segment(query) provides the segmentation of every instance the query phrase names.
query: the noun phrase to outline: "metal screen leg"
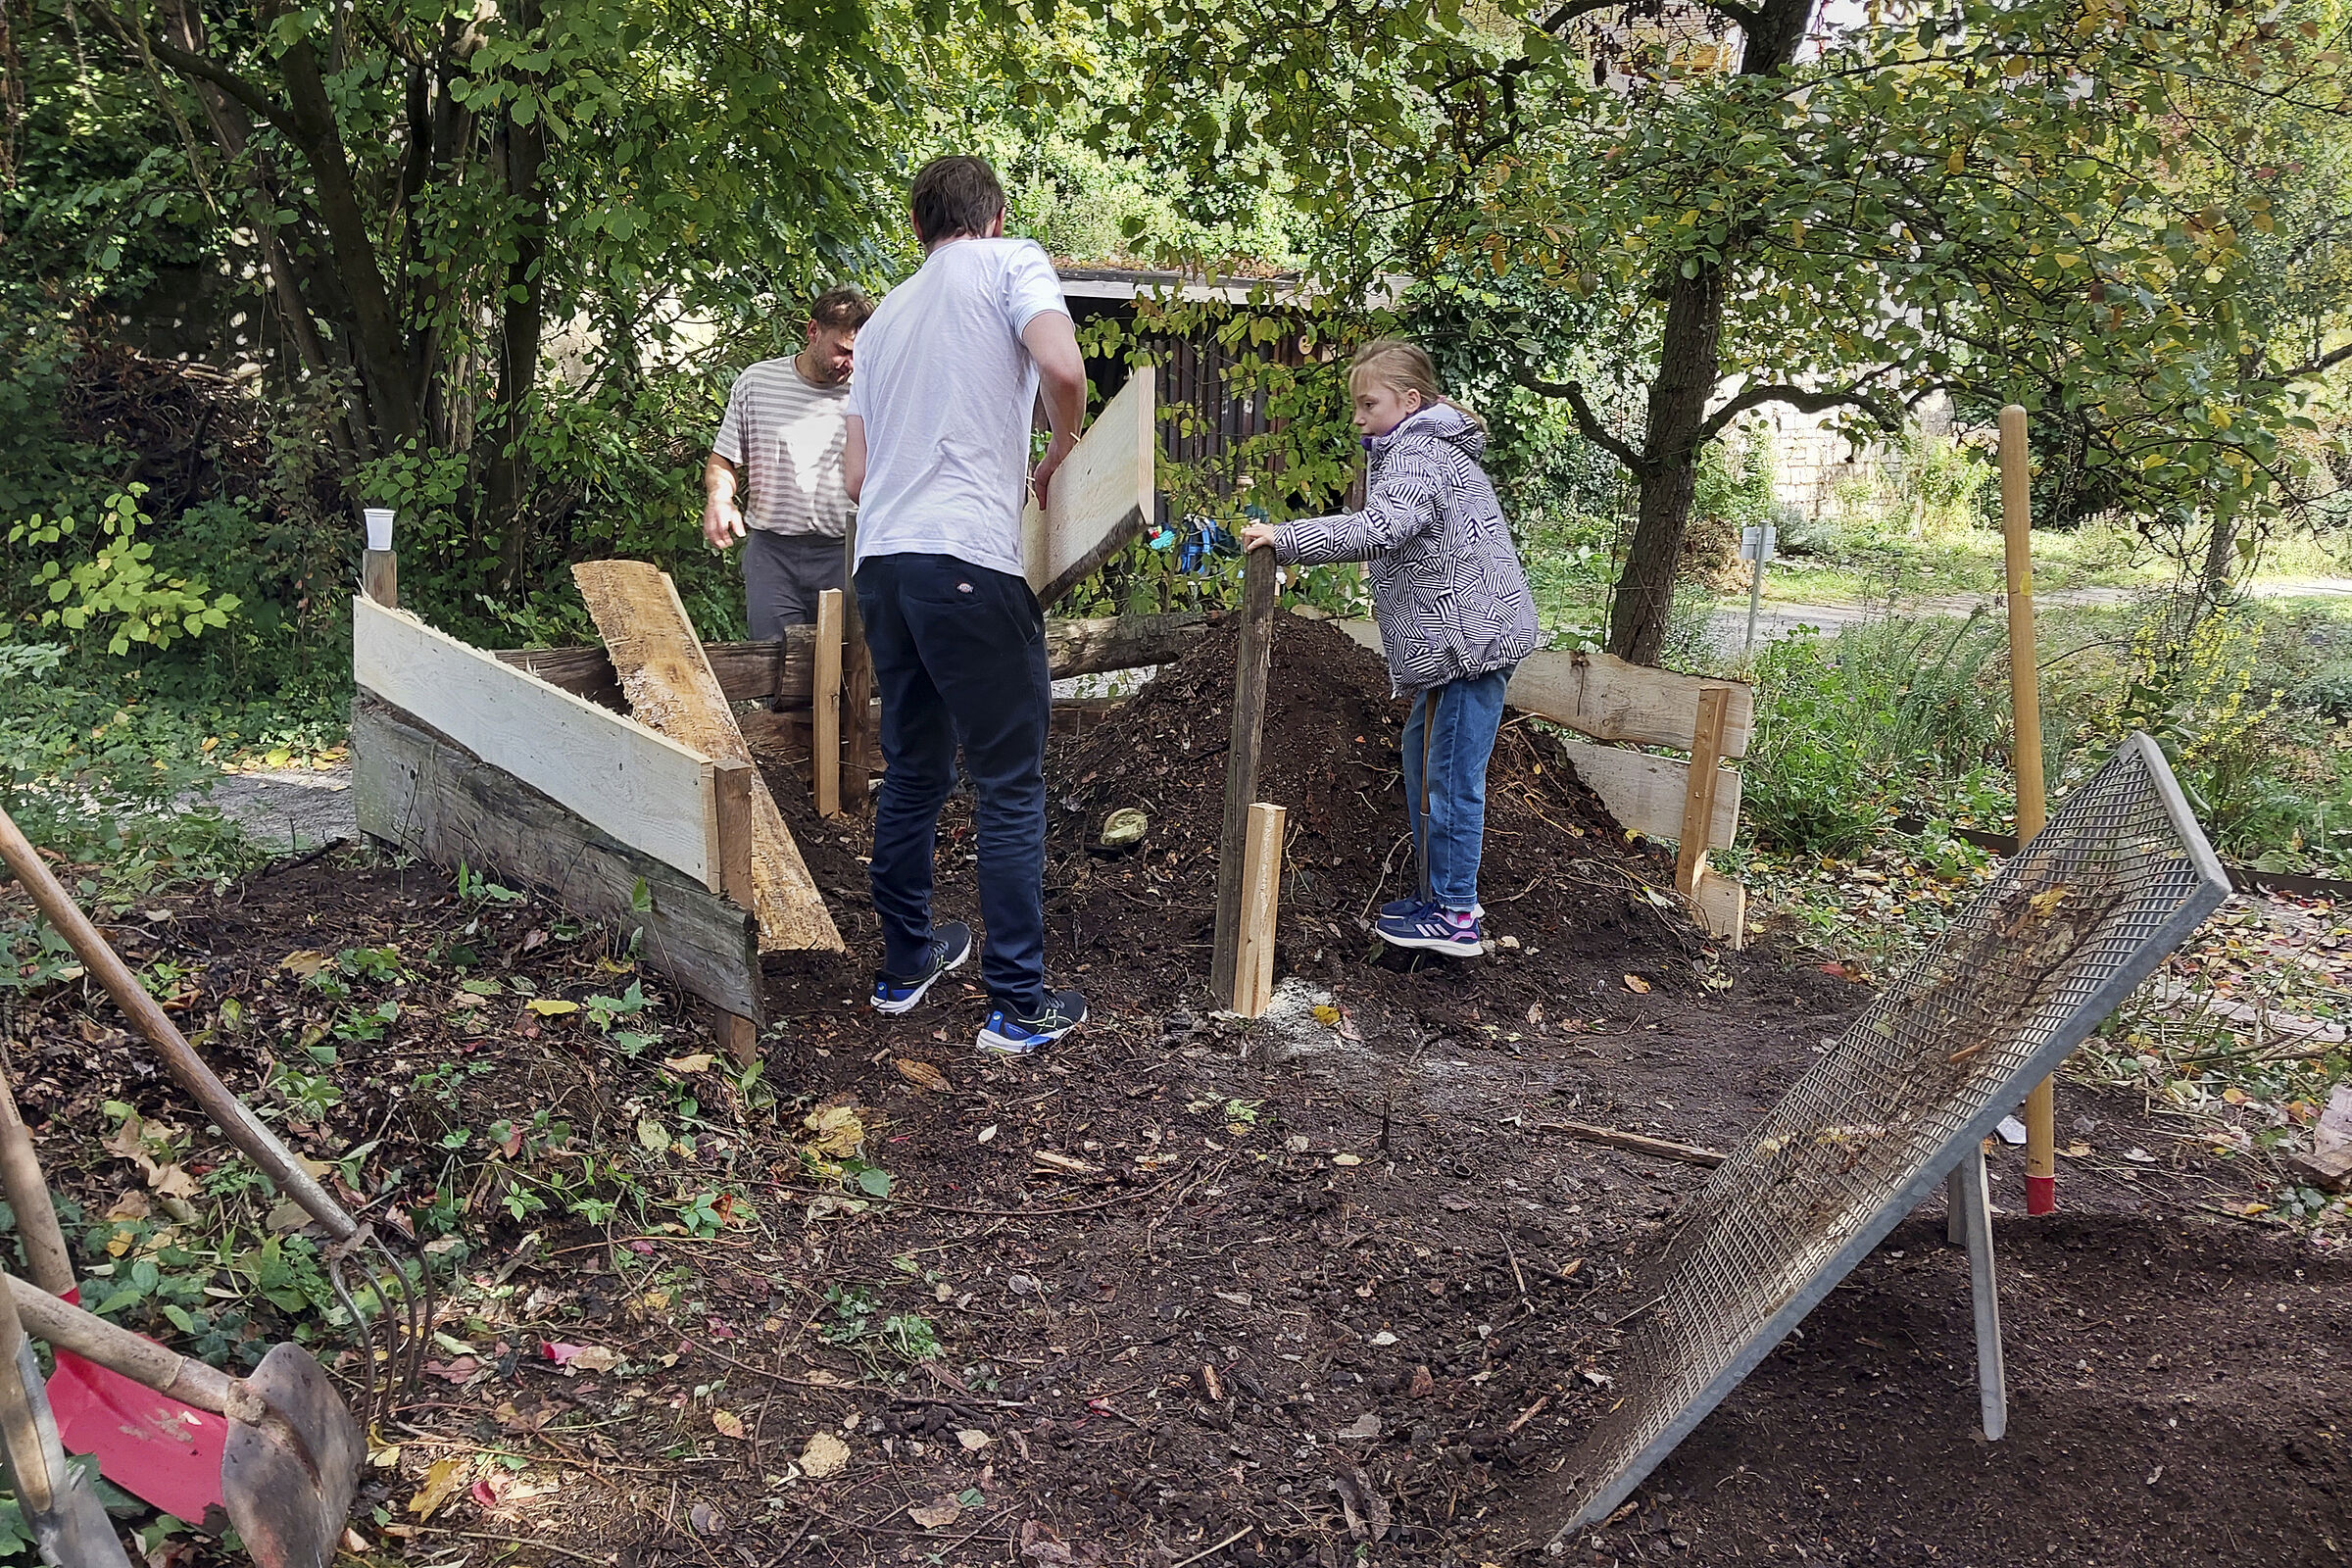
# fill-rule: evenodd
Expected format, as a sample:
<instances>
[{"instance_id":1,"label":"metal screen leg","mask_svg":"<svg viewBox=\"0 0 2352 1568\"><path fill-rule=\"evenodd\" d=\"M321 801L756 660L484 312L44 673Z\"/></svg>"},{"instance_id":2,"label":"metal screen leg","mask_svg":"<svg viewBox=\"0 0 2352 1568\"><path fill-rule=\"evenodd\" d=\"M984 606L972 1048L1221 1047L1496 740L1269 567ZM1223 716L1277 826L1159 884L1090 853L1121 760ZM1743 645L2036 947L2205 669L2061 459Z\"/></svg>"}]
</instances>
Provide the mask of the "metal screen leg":
<instances>
[{"instance_id":1,"label":"metal screen leg","mask_svg":"<svg viewBox=\"0 0 2352 1568\"><path fill-rule=\"evenodd\" d=\"M1945 1177L1944 1194L1947 1211L1946 1244L1956 1246L1965 1245L1968 1235L1964 1212L1963 1189L1958 1166Z\"/></svg>"},{"instance_id":2,"label":"metal screen leg","mask_svg":"<svg viewBox=\"0 0 2352 1568\"><path fill-rule=\"evenodd\" d=\"M1982 1146L1963 1157L1952 1180L1968 1250L1983 1426L1986 1439L1998 1442L2006 1433L2007 1405L1987 1182Z\"/></svg>"}]
</instances>

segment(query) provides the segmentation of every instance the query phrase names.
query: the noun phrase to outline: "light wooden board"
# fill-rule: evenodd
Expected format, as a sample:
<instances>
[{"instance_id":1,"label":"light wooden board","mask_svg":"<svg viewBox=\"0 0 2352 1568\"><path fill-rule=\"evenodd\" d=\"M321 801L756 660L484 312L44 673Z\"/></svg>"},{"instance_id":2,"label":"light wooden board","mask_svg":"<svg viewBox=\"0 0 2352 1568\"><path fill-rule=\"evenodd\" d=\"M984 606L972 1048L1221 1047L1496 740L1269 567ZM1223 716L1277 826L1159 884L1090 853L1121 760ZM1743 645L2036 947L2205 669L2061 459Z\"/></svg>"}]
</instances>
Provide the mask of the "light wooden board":
<instances>
[{"instance_id":1,"label":"light wooden board","mask_svg":"<svg viewBox=\"0 0 2352 1568\"><path fill-rule=\"evenodd\" d=\"M709 759L627 718L573 695L360 594L353 601L356 685L424 721L488 764L505 770L625 844L710 886L716 811Z\"/></svg>"},{"instance_id":2,"label":"light wooden board","mask_svg":"<svg viewBox=\"0 0 2352 1568\"><path fill-rule=\"evenodd\" d=\"M1271 1004L1274 986L1274 963L1286 809L1276 805L1255 802L1250 806L1244 867L1244 901L1232 1010L1243 1017L1261 1017Z\"/></svg>"},{"instance_id":3,"label":"light wooden board","mask_svg":"<svg viewBox=\"0 0 2352 1568\"><path fill-rule=\"evenodd\" d=\"M1657 840L1677 840L1682 833L1689 775L1688 762L1639 752L1565 738L1560 743L1581 779L1591 787L1624 828ZM1741 784L1738 770L1719 767L1708 848L1730 847L1736 837Z\"/></svg>"},{"instance_id":4,"label":"light wooden board","mask_svg":"<svg viewBox=\"0 0 2352 1568\"><path fill-rule=\"evenodd\" d=\"M715 760L751 761L749 750L668 576L649 562L608 561L575 564L573 578L602 636L635 716L647 726ZM802 857L763 784L755 780L752 807L754 890L762 951L846 950Z\"/></svg>"},{"instance_id":5,"label":"light wooden board","mask_svg":"<svg viewBox=\"0 0 2352 1568\"><path fill-rule=\"evenodd\" d=\"M1753 730L1753 692L1743 683L1698 678L1631 663L1606 654L1538 651L1520 664L1505 695L1508 703L1599 740L1690 750L1693 743L1699 693L1712 687L1729 691L1721 755L1728 760L1745 756Z\"/></svg>"},{"instance_id":6,"label":"light wooden board","mask_svg":"<svg viewBox=\"0 0 2352 1568\"><path fill-rule=\"evenodd\" d=\"M463 862L478 873L540 893L574 915L611 926L624 947L633 942L646 965L723 1011L757 1020L763 1016L756 923L750 913L707 888L699 877L617 840L577 813L383 699L364 691L354 700L351 732L354 801L360 828L431 863L452 868Z\"/></svg>"},{"instance_id":7,"label":"light wooden board","mask_svg":"<svg viewBox=\"0 0 2352 1568\"><path fill-rule=\"evenodd\" d=\"M1097 417L1049 483L1049 506L1041 512L1032 496L1022 521L1023 558L1027 579L1041 603L1049 607L1140 532L1155 512L1154 466L1157 450L1155 375L1151 367L1138 367Z\"/></svg>"},{"instance_id":8,"label":"light wooden board","mask_svg":"<svg viewBox=\"0 0 2352 1568\"><path fill-rule=\"evenodd\" d=\"M1719 687L1729 691L1722 756L1733 760L1744 756L1753 734L1753 692L1745 683L1695 677L1638 665L1602 653L1538 651L1519 664L1506 694L1507 703L1598 740L1689 750L1693 743L1698 695L1702 690ZM1377 655L1384 652L1378 625L1367 619L1336 620L1336 627Z\"/></svg>"},{"instance_id":9,"label":"light wooden board","mask_svg":"<svg viewBox=\"0 0 2352 1568\"><path fill-rule=\"evenodd\" d=\"M1710 935L1739 951L1745 947L1745 891L1742 883L1711 870L1703 870L1699 876L1696 891L1690 902L1699 924Z\"/></svg>"}]
</instances>

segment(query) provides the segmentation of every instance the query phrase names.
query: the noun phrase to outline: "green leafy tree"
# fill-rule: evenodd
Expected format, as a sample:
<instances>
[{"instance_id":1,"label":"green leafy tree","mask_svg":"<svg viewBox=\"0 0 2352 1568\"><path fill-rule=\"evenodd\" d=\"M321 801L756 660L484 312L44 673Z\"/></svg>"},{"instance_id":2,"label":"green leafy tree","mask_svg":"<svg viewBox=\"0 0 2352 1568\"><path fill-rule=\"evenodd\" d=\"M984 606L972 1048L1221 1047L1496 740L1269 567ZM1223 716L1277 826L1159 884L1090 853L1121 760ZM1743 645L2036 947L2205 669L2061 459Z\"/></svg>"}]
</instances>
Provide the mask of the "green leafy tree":
<instances>
[{"instance_id":1,"label":"green leafy tree","mask_svg":"<svg viewBox=\"0 0 2352 1568\"><path fill-rule=\"evenodd\" d=\"M1662 648L1699 455L1748 411L1774 404L1843 416L1856 430L1900 428L1908 404L1936 389L1987 404L2013 400L2077 432L2082 465L2124 507L2191 494L2207 512L2234 515L2270 506L2303 385L2329 358L2275 364L2256 353L2242 300L2257 265L2237 221L2187 194L2186 109L2241 138L2289 112L2334 127L2344 123L2339 19L2256 14L2199 0L2151 11L2102 0L1876 6L1852 26L1818 33L1813 0L1698 0L1673 9L1588 0L1469 12L1448 0L1410 9L1346 2L1314 16L1241 14L1197 0L1165 0L1149 8L1158 53L1144 113L1167 117L1208 160L1267 144L1279 149L1298 197L1322 216L1336 270L1531 275L1600 306L1601 350L1634 368L1635 396L1617 405L1561 371L1558 341L1498 323L1490 350L1520 385L1566 404L1585 437L1619 461L1638 484L1636 518L1609 618L1610 650L1648 662Z\"/></svg>"}]
</instances>

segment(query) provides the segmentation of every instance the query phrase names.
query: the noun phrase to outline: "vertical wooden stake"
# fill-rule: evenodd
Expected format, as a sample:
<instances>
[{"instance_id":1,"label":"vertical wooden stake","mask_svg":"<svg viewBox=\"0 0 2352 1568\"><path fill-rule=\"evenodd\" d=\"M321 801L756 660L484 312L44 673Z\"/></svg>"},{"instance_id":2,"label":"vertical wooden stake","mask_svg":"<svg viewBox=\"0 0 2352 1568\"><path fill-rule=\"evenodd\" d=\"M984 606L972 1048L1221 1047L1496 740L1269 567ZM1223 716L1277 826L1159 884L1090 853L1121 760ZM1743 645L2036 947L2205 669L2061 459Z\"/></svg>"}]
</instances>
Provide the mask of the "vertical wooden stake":
<instances>
[{"instance_id":1,"label":"vertical wooden stake","mask_svg":"<svg viewBox=\"0 0 2352 1568\"><path fill-rule=\"evenodd\" d=\"M815 627L811 733L812 772L816 809L821 816L834 817L841 815L843 630L844 597L842 590L826 590L819 594Z\"/></svg>"},{"instance_id":2,"label":"vertical wooden stake","mask_svg":"<svg viewBox=\"0 0 2352 1568\"><path fill-rule=\"evenodd\" d=\"M1704 869L1712 827L1730 693L1726 688L1712 687L1700 692L1676 870L1677 888L1688 898L1695 898Z\"/></svg>"},{"instance_id":3,"label":"vertical wooden stake","mask_svg":"<svg viewBox=\"0 0 2352 1568\"><path fill-rule=\"evenodd\" d=\"M753 873L753 791L756 779L755 765L747 761L728 760L713 762L716 810L716 840L719 894L747 911L755 907ZM721 1046L739 1066L749 1066L758 1060L756 1019L722 1012L716 1034Z\"/></svg>"},{"instance_id":4,"label":"vertical wooden stake","mask_svg":"<svg viewBox=\"0 0 2352 1568\"><path fill-rule=\"evenodd\" d=\"M2030 467L2026 410L2009 404L1999 414L1999 458L2003 513L2014 729L2013 762L2016 778L2018 854L2024 855L2046 821L2036 650L2032 587ZM2024 1118L2027 1130L2026 1189L2029 1215L2055 1213L2054 1079L2045 1078L2028 1094Z\"/></svg>"},{"instance_id":5,"label":"vertical wooden stake","mask_svg":"<svg viewBox=\"0 0 2352 1568\"><path fill-rule=\"evenodd\" d=\"M1221 837L1210 984L1212 998L1229 1004L1237 994L1249 814L1256 797L1258 761L1272 640L1276 564L1270 549L1246 553L1224 809Z\"/></svg>"},{"instance_id":6,"label":"vertical wooden stake","mask_svg":"<svg viewBox=\"0 0 2352 1568\"><path fill-rule=\"evenodd\" d=\"M1261 1017L1270 1004L1273 990L1273 968L1286 812L1282 806L1254 802L1249 808L1247 845L1243 862L1245 887L1234 993L1230 1001L1231 1010L1245 1017Z\"/></svg>"},{"instance_id":7,"label":"vertical wooden stake","mask_svg":"<svg viewBox=\"0 0 2352 1568\"><path fill-rule=\"evenodd\" d=\"M397 553L393 551L363 550L361 581L362 591L374 602L388 609L398 609L397 568Z\"/></svg>"},{"instance_id":8,"label":"vertical wooden stake","mask_svg":"<svg viewBox=\"0 0 2352 1568\"><path fill-rule=\"evenodd\" d=\"M841 771L841 791L844 809L860 813L870 801L870 767L873 731L871 701L873 686L871 656L864 638L854 581L856 562L856 524L852 521L844 542L849 587L844 597L843 753Z\"/></svg>"}]
</instances>

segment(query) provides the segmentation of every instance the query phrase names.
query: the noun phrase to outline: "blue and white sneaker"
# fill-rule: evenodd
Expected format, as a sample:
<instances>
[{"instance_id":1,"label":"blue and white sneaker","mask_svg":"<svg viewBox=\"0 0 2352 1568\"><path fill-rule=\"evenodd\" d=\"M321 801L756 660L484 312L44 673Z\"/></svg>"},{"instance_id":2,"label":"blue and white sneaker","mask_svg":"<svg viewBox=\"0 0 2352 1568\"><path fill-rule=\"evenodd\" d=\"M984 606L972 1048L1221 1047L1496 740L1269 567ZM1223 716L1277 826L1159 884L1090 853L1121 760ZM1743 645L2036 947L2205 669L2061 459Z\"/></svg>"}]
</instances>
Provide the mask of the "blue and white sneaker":
<instances>
[{"instance_id":1,"label":"blue and white sneaker","mask_svg":"<svg viewBox=\"0 0 2352 1568\"><path fill-rule=\"evenodd\" d=\"M1047 995L1037 1016L1016 1017L1001 1004L993 1007L976 1041L978 1050L1015 1055L1033 1054L1069 1033L1087 1018L1087 1007L1083 996L1072 989Z\"/></svg>"},{"instance_id":2,"label":"blue and white sneaker","mask_svg":"<svg viewBox=\"0 0 2352 1568\"><path fill-rule=\"evenodd\" d=\"M1454 957L1481 956L1484 950L1476 914L1448 911L1433 903L1414 903L1405 913L1385 916L1374 925L1375 934L1384 942L1401 949L1432 952Z\"/></svg>"},{"instance_id":3,"label":"blue and white sneaker","mask_svg":"<svg viewBox=\"0 0 2352 1568\"><path fill-rule=\"evenodd\" d=\"M1417 898L1407 898L1389 902L1381 906L1379 913L1382 918L1390 918L1413 915L1423 907L1423 902ZM1483 922L1486 913L1482 904L1473 903L1472 919Z\"/></svg>"},{"instance_id":4,"label":"blue and white sneaker","mask_svg":"<svg viewBox=\"0 0 2352 1568\"><path fill-rule=\"evenodd\" d=\"M965 963L973 948L970 929L966 923L952 921L936 926L934 938L924 954L925 963L920 973L911 977L897 977L884 972L877 973L870 1003L876 1011L893 1015L906 1013L919 1004L930 987L942 976Z\"/></svg>"}]
</instances>

